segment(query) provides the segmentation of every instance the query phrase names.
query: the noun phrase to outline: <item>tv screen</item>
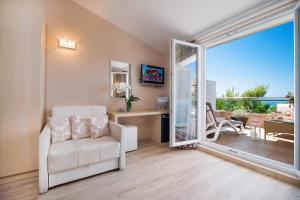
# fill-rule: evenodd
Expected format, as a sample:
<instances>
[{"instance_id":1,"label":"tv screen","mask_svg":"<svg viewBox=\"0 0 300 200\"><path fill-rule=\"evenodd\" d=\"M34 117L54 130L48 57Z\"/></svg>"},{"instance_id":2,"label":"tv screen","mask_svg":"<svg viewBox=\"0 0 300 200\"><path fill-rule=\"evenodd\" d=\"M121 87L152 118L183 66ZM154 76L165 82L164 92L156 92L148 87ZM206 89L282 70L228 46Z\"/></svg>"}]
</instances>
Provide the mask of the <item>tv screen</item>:
<instances>
[{"instance_id":1,"label":"tv screen","mask_svg":"<svg viewBox=\"0 0 300 200\"><path fill-rule=\"evenodd\" d=\"M148 65L146 64L142 64L141 67L141 83L153 85L163 85L164 83L164 68L155 66Z\"/></svg>"}]
</instances>

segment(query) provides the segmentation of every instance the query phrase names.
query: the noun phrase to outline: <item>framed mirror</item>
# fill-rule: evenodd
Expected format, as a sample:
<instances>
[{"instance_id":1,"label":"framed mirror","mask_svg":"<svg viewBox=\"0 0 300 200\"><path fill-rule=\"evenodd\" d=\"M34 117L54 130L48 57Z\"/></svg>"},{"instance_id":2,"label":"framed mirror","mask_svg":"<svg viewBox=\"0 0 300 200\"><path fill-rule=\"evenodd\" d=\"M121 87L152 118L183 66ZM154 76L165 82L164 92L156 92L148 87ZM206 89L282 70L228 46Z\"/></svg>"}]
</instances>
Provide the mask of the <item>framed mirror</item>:
<instances>
[{"instance_id":1,"label":"framed mirror","mask_svg":"<svg viewBox=\"0 0 300 200\"><path fill-rule=\"evenodd\" d=\"M128 97L131 92L131 76L130 69L131 65L127 63L114 60L111 60L110 63L110 97L113 98L121 98Z\"/></svg>"}]
</instances>

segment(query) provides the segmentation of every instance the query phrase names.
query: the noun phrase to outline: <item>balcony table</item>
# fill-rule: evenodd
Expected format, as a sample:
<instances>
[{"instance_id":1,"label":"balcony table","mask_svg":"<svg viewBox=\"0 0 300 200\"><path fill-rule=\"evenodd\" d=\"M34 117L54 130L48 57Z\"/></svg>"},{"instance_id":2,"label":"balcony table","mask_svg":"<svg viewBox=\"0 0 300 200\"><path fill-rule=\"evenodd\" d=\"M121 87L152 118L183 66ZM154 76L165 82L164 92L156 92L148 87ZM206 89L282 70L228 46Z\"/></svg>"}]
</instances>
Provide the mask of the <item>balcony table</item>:
<instances>
[{"instance_id":1,"label":"balcony table","mask_svg":"<svg viewBox=\"0 0 300 200\"><path fill-rule=\"evenodd\" d=\"M266 142L266 135L269 133L273 133L273 135L277 133L287 133L295 135L294 134L294 122L290 120L265 120L264 123L265 134L264 135L264 139Z\"/></svg>"}]
</instances>

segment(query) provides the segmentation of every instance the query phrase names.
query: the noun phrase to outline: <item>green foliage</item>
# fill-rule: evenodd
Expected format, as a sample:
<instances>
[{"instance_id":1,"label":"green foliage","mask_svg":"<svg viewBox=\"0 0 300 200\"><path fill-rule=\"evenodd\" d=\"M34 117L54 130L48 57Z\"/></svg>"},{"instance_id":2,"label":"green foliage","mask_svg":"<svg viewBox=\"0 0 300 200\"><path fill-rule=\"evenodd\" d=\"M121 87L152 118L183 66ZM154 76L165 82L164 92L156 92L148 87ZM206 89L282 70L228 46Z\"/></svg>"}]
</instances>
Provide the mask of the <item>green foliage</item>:
<instances>
[{"instance_id":1,"label":"green foliage","mask_svg":"<svg viewBox=\"0 0 300 200\"><path fill-rule=\"evenodd\" d=\"M226 90L226 94L222 96L225 97L238 97L239 96L239 92L236 91L234 87L230 88Z\"/></svg>"},{"instance_id":2,"label":"green foliage","mask_svg":"<svg viewBox=\"0 0 300 200\"><path fill-rule=\"evenodd\" d=\"M264 97L267 92L267 91L269 87L269 85L265 85L261 84L262 85L259 85L253 88L246 90L242 95L242 97Z\"/></svg>"},{"instance_id":3,"label":"green foliage","mask_svg":"<svg viewBox=\"0 0 300 200\"><path fill-rule=\"evenodd\" d=\"M244 101L240 99L217 99L216 104L217 109L220 110L233 111L240 108L244 108L248 110L243 104Z\"/></svg>"},{"instance_id":4,"label":"green foliage","mask_svg":"<svg viewBox=\"0 0 300 200\"><path fill-rule=\"evenodd\" d=\"M136 97L132 95L131 94L127 100L125 97L126 104L126 108L127 112L130 112L132 107L132 102L140 100L140 98L138 97Z\"/></svg>"},{"instance_id":5,"label":"green foliage","mask_svg":"<svg viewBox=\"0 0 300 200\"><path fill-rule=\"evenodd\" d=\"M276 107L263 102L257 99L253 99L252 97L264 97L269 87L270 86L261 84L242 93L242 97L251 97L251 99L243 98L236 98L238 99L232 98L227 98L217 99L216 106L218 110L223 110L232 112L232 111L240 109L244 109L248 112L255 113L268 113L276 111ZM237 92L233 87L231 88L226 90L226 94L222 96L224 97L239 97L239 92Z\"/></svg>"},{"instance_id":6,"label":"green foliage","mask_svg":"<svg viewBox=\"0 0 300 200\"><path fill-rule=\"evenodd\" d=\"M269 113L275 110L276 109L275 106L271 106L268 104L264 102L257 100L246 100L245 102L244 100L244 105L249 108L250 112L255 113Z\"/></svg>"},{"instance_id":7,"label":"green foliage","mask_svg":"<svg viewBox=\"0 0 300 200\"><path fill-rule=\"evenodd\" d=\"M248 112L253 113L269 113L277 111L275 106L270 106L270 105L258 100L249 100L237 99L233 100L229 99L217 99L216 104L217 109L219 110L223 110L232 112L233 111L241 108L245 108Z\"/></svg>"}]
</instances>

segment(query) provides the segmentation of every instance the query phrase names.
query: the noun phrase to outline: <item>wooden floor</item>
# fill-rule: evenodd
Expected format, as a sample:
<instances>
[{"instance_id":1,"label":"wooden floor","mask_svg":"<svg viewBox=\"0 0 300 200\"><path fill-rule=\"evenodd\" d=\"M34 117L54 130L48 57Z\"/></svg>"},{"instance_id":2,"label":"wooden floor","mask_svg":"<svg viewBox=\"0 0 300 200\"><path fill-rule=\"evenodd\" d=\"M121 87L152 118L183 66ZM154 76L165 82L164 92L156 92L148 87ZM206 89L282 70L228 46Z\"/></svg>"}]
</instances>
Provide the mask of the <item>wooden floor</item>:
<instances>
[{"instance_id":1,"label":"wooden floor","mask_svg":"<svg viewBox=\"0 0 300 200\"><path fill-rule=\"evenodd\" d=\"M252 140L249 134L249 130L245 129L246 131L243 135L238 135L232 131L226 131L222 133L216 143L229 147L233 148L250 153L281 162L292 165L294 164L294 147L293 138L287 135L282 135L275 138L272 136L268 136L266 141L263 140L263 134L261 140Z\"/></svg>"},{"instance_id":2,"label":"wooden floor","mask_svg":"<svg viewBox=\"0 0 300 200\"><path fill-rule=\"evenodd\" d=\"M172 200L186 200L190 199L203 200L266 200L270 199L275 200L287 200L300 199L300 188L272 178L268 176L258 173L197 150L170 150L167 146L155 144L149 141L139 146L139 150L127 154L127 165L125 171L113 171L63 185L54 188L42 195L38 196L38 185L37 178L33 178L9 184L0 185L0 199L40 199L44 200L61 199L66 200L83 199L112 200L116 199L143 200L153 199Z\"/></svg>"}]
</instances>

